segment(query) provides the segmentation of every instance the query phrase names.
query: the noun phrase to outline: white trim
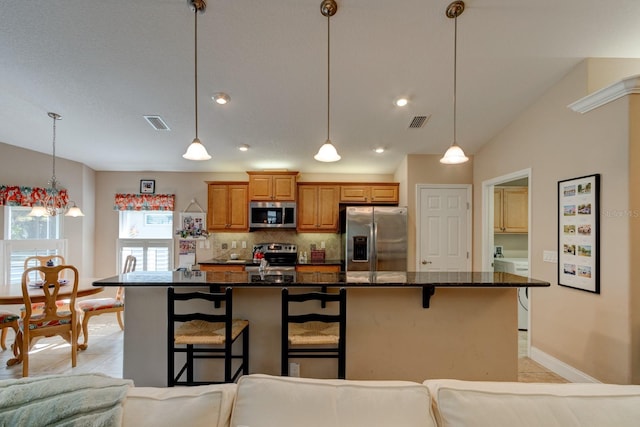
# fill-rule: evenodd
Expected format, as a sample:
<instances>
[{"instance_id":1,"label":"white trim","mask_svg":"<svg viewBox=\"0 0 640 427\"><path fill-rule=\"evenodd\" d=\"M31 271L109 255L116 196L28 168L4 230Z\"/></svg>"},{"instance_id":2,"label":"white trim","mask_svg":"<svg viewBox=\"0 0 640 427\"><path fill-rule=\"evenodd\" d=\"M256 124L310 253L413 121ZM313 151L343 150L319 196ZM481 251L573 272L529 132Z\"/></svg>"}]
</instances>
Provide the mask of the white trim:
<instances>
[{"instance_id":1,"label":"white trim","mask_svg":"<svg viewBox=\"0 0 640 427\"><path fill-rule=\"evenodd\" d=\"M590 94L568 105L567 107L578 113L585 113L630 94L636 94L640 93L640 75L636 75L624 79Z\"/></svg>"},{"instance_id":2,"label":"white trim","mask_svg":"<svg viewBox=\"0 0 640 427\"><path fill-rule=\"evenodd\" d=\"M600 383L602 382L577 369L535 347L531 347L531 354L530 358L541 365L571 382L576 383Z\"/></svg>"},{"instance_id":3,"label":"white trim","mask_svg":"<svg viewBox=\"0 0 640 427\"><path fill-rule=\"evenodd\" d=\"M468 204L467 215L467 226L466 250L469 255L467 259L467 271L472 271L472 260L473 256L472 249L472 223L473 199L472 184L416 184L416 194L415 198L416 202L416 220L415 265L415 270L419 272L420 256L421 252L419 246L420 242L419 239L421 235L421 214L420 210L421 202L421 189L444 189L448 188L453 189L466 189L467 197L466 203Z\"/></svg>"}]
</instances>

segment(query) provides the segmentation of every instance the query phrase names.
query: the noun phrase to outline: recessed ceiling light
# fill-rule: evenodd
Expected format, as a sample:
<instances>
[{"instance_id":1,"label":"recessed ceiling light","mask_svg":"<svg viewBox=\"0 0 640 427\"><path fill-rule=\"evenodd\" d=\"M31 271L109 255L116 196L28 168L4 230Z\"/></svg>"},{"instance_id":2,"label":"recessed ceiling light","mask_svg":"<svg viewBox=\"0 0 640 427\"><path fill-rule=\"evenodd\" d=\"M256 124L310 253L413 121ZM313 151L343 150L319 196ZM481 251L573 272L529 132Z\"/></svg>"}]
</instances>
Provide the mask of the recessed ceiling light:
<instances>
[{"instance_id":1,"label":"recessed ceiling light","mask_svg":"<svg viewBox=\"0 0 640 427\"><path fill-rule=\"evenodd\" d=\"M211 98L217 103L223 105L229 102L230 102L230 96L225 93L224 93L220 92L222 93L217 93Z\"/></svg>"},{"instance_id":2,"label":"recessed ceiling light","mask_svg":"<svg viewBox=\"0 0 640 427\"><path fill-rule=\"evenodd\" d=\"M395 105L399 107L403 107L407 105L408 103L408 99L404 97L400 97L402 98L397 98L394 102Z\"/></svg>"},{"instance_id":3,"label":"recessed ceiling light","mask_svg":"<svg viewBox=\"0 0 640 427\"><path fill-rule=\"evenodd\" d=\"M376 148L375 147L374 151L379 154L384 153L385 149L386 148L380 147Z\"/></svg>"},{"instance_id":4,"label":"recessed ceiling light","mask_svg":"<svg viewBox=\"0 0 640 427\"><path fill-rule=\"evenodd\" d=\"M249 150L250 146L246 144L244 144L240 146L237 148L241 151L245 152Z\"/></svg>"}]
</instances>

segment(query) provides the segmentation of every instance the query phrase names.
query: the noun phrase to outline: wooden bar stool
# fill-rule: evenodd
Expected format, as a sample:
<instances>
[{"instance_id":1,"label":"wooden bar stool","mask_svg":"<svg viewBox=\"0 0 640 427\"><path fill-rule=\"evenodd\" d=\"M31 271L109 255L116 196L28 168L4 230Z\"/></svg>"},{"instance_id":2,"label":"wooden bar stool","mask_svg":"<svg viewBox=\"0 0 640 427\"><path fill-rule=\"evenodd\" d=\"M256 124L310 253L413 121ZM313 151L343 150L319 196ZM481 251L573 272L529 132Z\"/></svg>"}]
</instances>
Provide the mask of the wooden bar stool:
<instances>
[{"instance_id":1,"label":"wooden bar stool","mask_svg":"<svg viewBox=\"0 0 640 427\"><path fill-rule=\"evenodd\" d=\"M235 382L239 376L248 374L249 356L249 321L233 318L232 303L232 288L227 288L223 293L207 292L176 293L173 287L168 287L168 386L181 385L196 385ZM224 381L196 381L194 377L194 363L196 359L224 359ZM186 304L179 304L182 308L199 300L204 300L212 303L211 307L223 306L222 313L216 314L205 314L192 311L180 310L180 314L176 312L176 301L187 302ZM186 361L177 374L175 372L175 353L186 353ZM242 336L242 352L234 354L233 345L238 336ZM240 359L241 362L233 372L233 359ZM186 380L181 379L186 372ZM175 323L179 323L178 329L175 328Z\"/></svg>"},{"instance_id":2,"label":"wooden bar stool","mask_svg":"<svg viewBox=\"0 0 640 427\"><path fill-rule=\"evenodd\" d=\"M290 294L288 288L282 288L282 295L281 375L289 376L289 358L336 358L338 362L338 378L344 379L346 370L346 288L341 288L338 293L315 292L300 294ZM338 314L322 314L318 313L296 314L290 314L290 303L299 303L307 301L320 301L324 310L325 303L338 302L339 306Z\"/></svg>"}]
</instances>

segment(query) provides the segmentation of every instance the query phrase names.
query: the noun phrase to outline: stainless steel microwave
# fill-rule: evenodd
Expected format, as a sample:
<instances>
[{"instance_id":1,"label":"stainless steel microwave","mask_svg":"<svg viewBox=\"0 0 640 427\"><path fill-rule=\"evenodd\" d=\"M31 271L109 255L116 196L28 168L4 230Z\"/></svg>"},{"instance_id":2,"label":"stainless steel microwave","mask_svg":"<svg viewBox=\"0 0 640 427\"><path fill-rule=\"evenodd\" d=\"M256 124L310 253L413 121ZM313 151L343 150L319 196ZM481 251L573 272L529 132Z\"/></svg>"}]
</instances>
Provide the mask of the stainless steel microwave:
<instances>
[{"instance_id":1,"label":"stainless steel microwave","mask_svg":"<svg viewBox=\"0 0 640 427\"><path fill-rule=\"evenodd\" d=\"M296 228L296 202L250 202L249 209L250 228Z\"/></svg>"}]
</instances>

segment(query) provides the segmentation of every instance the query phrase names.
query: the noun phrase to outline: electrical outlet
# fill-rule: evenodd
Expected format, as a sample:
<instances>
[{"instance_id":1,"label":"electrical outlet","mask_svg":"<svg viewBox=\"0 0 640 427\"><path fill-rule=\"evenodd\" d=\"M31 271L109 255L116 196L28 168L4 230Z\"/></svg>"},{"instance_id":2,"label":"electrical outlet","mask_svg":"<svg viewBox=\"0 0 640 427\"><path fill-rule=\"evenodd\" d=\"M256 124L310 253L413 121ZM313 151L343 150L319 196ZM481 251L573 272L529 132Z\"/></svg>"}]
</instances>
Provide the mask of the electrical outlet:
<instances>
[{"instance_id":1,"label":"electrical outlet","mask_svg":"<svg viewBox=\"0 0 640 427\"><path fill-rule=\"evenodd\" d=\"M320 249L325 249L325 241L321 241L320 247L322 248Z\"/></svg>"},{"instance_id":2,"label":"electrical outlet","mask_svg":"<svg viewBox=\"0 0 640 427\"><path fill-rule=\"evenodd\" d=\"M202 249L204 248L204 241L201 240L199 243L199 248Z\"/></svg>"},{"instance_id":3,"label":"electrical outlet","mask_svg":"<svg viewBox=\"0 0 640 427\"><path fill-rule=\"evenodd\" d=\"M291 362L290 364L289 362L289 376L292 377L300 377L300 364L295 362Z\"/></svg>"},{"instance_id":4,"label":"electrical outlet","mask_svg":"<svg viewBox=\"0 0 640 427\"><path fill-rule=\"evenodd\" d=\"M232 249L236 249L237 247L236 241L232 241L231 246Z\"/></svg>"},{"instance_id":5,"label":"electrical outlet","mask_svg":"<svg viewBox=\"0 0 640 427\"><path fill-rule=\"evenodd\" d=\"M242 241L242 249L246 249L247 247L247 243L246 241Z\"/></svg>"}]
</instances>

